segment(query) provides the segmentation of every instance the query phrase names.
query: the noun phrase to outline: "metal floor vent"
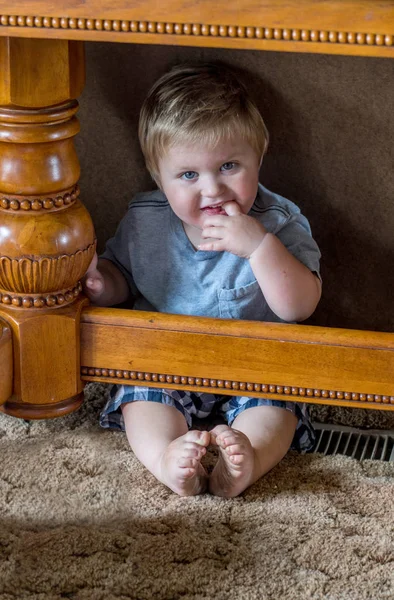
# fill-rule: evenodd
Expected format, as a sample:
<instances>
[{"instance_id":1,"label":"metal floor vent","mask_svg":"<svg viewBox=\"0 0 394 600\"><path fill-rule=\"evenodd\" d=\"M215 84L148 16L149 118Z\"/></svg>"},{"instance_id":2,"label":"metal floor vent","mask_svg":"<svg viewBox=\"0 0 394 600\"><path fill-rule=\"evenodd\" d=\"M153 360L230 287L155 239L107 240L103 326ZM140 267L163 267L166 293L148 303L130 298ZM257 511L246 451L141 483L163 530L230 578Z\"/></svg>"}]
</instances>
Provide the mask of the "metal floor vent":
<instances>
[{"instance_id":1,"label":"metal floor vent","mask_svg":"<svg viewBox=\"0 0 394 600\"><path fill-rule=\"evenodd\" d=\"M313 424L318 438L313 453L322 453L325 455L343 455L351 457L361 461L366 459L390 462L394 462L394 431L378 430L362 430L345 426L317 423Z\"/></svg>"}]
</instances>

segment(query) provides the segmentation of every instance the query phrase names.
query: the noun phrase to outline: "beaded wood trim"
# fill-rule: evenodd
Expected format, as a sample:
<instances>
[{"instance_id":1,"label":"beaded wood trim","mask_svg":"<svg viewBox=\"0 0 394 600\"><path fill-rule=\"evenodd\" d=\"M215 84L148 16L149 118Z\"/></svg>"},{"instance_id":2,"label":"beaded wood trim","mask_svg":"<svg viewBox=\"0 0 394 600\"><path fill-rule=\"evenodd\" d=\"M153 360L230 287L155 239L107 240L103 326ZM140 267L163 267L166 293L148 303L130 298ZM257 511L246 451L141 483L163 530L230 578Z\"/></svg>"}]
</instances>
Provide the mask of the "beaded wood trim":
<instances>
[{"instance_id":1,"label":"beaded wood trim","mask_svg":"<svg viewBox=\"0 0 394 600\"><path fill-rule=\"evenodd\" d=\"M179 23L148 21L97 19L12 15L0 15L0 26L15 27L26 27L48 29L79 30L150 34L163 34L189 36L256 39L276 41L293 41L307 43L316 42L338 44L351 44L373 46L394 46L394 36L390 34L336 31L313 29L285 28L275 28L259 26L245 26L208 24L194 23Z\"/></svg>"},{"instance_id":2,"label":"beaded wood trim","mask_svg":"<svg viewBox=\"0 0 394 600\"><path fill-rule=\"evenodd\" d=\"M20 196L14 196L0 197L0 209L15 211L35 211L35 212L44 210L47 211L54 211L70 205L74 203L80 195L80 189L78 184L71 189L62 194L58 194L54 197L44 197L46 198L37 197L28 199Z\"/></svg>"},{"instance_id":3,"label":"beaded wood trim","mask_svg":"<svg viewBox=\"0 0 394 600\"><path fill-rule=\"evenodd\" d=\"M78 284L73 288L66 290L62 290L58 292L44 295L36 294L30 294L25 296L9 293L10 292L4 293L0 292L0 304L8 305L17 308L35 309L46 308L52 308L58 306L64 306L71 303L79 294L82 290L82 286L79 281Z\"/></svg>"},{"instance_id":4,"label":"beaded wood trim","mask_svg":"<svg viewBox=\"0 0 394 600\"><path fill-rule=\"evenodd\" d=\"M290 396L294 398L308 398L313 399L330 398L328 399L389 404L394 404L394 396L358 393L332 390L297 387L293 386L282 386L278 385L204 378L133 371L117 370L82 366L81 371L82 379L98 378L115 379L122 383L127 383L131 381L145 381L149 386L149 382L168 384L176 384L195 387L202 387L258 393L265 393Z\"/></svg>"}]
</instances>

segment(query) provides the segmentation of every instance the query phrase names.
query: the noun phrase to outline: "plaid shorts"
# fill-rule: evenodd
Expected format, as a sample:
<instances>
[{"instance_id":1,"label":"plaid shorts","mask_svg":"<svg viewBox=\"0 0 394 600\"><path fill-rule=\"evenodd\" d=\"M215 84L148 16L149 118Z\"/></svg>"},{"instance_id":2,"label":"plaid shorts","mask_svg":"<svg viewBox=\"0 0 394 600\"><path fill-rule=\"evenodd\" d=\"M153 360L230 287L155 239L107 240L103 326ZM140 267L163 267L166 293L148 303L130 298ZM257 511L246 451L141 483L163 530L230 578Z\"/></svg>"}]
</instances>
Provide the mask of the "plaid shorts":
<instances>
[{"instance_id":1,"label":"plaid shorts","mask_svg":"<svg viewBox=\"0 0 394 600\"><path fill-rule=\"evenodd\" d=\"M166 389L160 389L138 386L114 385L111 390L109 399L100 415L100 426L124 431L124 419L120 408L122 404L137 401L145 401L156 402L172 406L179 410L185 418L189 429L192 425L192 418L204 419L211 415L223 419L229 426L239 414L249 408L260 406L272 406L282 408L291 412L297 417L298 421L296 431L290 448L303 452L311 451L315 443L315 433L309 418L307 404L296 403L262 398L253 398L245 396L227 396L201 392L195 392Z\"/></svg>"}]
</instances>

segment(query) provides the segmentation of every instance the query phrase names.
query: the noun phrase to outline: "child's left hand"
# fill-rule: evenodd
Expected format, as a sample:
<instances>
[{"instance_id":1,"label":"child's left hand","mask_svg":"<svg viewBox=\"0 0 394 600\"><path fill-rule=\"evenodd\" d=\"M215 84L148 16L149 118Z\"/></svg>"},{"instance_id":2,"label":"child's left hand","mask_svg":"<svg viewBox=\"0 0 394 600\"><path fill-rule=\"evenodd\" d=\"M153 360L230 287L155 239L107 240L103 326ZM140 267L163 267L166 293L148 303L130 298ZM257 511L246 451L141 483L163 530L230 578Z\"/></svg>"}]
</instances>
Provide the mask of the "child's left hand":
<instances>
[{"instance_id":1,"label":"child's left hand","mask_svg":"<svg viewBox=\"0 0 394 600\"><path fill-rule=\"evenodd\" d=\"M205 242L198 245L198 250L209 251L226 251L244 258L250 258L251 255L261 243L266 233L265 228L253 217L243 214L238 204L234 200L223 204L223 208L228 215L218 215L207 217L201 234L202 238L210 238L210 242Z\"/></svg>"}]
</instances>

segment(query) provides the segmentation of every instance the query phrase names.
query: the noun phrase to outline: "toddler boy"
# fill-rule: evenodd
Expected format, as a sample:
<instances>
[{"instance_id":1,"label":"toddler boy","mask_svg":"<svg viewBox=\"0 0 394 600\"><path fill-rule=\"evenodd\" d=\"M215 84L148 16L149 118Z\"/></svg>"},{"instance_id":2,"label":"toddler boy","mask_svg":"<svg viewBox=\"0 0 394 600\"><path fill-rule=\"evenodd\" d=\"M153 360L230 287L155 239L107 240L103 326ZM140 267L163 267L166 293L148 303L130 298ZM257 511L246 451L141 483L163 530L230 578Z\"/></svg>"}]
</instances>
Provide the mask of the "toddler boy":
<instances>
[{"instance_id":1,"label":"toddler boy","mask_svg":"<svg viewBox=\"0 0 394 600\"><path fill-rule=\"evenodd\" d=\"M141 110L139 136L147 167L159 188L153 192L137 194L101 258L95 257L85 277L84 290L92 301L102 306L118 304L132 297L135 309L226 318L295 322L304 320L312 314L320 298L319 250L312 237L308 222L293 203L259 185L259 171L268 143L268 134L263 120L239 74L225 64L214 64L176 66L153 86ZM124 429L134 453L158 480L180 495L196 495L207 489L213 494L226 497L237 496L278 463L291 446L305 452L313 445L313 433L305 405L259 398L221 396L207 393L120 385L115 386L101 416L102 426ZM192 416L207 417L214 411L227 422L209 431L192 430ZM218 461L209 478L200 461L210 444L218 446Z\"/></svg>"}]
</instances>

